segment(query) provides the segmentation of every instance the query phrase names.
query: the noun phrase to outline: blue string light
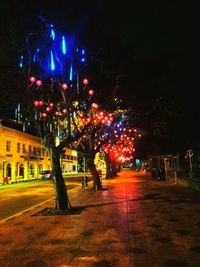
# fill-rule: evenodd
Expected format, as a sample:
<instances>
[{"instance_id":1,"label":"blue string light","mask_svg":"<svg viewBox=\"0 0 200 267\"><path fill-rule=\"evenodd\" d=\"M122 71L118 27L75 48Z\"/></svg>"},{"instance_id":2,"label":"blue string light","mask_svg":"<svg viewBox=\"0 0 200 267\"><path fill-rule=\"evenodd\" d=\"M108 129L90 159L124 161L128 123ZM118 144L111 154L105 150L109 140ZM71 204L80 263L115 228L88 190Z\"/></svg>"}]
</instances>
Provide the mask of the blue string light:
<instances>
[{"instance_id":1,"label":"blue string light","mask_svg":"<svg viewBox=\"0 0 200 267\"><path fill-rule=\"evenodd\" d=\"M73 75L73 71L72 62L70 68L69 80L72 81Z\"/></svg>"},{"instance_id":2,"label":"blue string light","mask_svg":"<svg viewBox=\"0 0 200 267\"><path fill-rule=\"evenodd\" d=\"M51 49L50 58L50 67L53 72L55 69L55 64L52 50Z\"/></svg>"},{"instance_id":3,"label":"blue string light","mask_svg":"<svg viewBox=\"0 0 200 267\"><path fill-rule=\"evenodd\" d=\"M19 67L22 68L23 68L23 55L21 55L20 58Z\"/></svg>"},{"instance_id":4,"label":"blue string light","mask_svg":"<svg viewBox=\"0 0 200 267\"><path fill-rule=\"evenodd\" d=\"M63 35L62 38L62 53L65 55L67 53L67 49L65 37Z\"/></svg>"},{"instance_id":5,"label":"blue string light","mask_svg":"<svg viewBox=\"0 0 200 267\"><path fill-rule=\"evenodd\" d=\"M51 35L50 35L53 41L54 39L55 41L55 32L53 28L53 25L52 24L50 25L51 29Z\"/></svg>"}]
</instances>

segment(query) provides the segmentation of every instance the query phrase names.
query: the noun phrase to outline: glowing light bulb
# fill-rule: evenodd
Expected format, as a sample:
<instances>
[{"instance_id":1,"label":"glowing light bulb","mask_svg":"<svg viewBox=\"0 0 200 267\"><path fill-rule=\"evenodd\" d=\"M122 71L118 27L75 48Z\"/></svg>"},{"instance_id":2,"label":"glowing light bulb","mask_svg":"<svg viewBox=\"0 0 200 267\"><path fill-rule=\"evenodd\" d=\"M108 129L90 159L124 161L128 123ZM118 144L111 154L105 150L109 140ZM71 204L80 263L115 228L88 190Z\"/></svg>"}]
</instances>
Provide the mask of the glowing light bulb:
<instances>
[{"instance_id":1,"label":"glowing light bulb","mask_svg":"<svg viewBox=\"0 0 200 267\"><path fill-rule=\"evenodd\" d=\"M34 106L38 106L39 105L39 101L35 100L37 101L34 101Z\"/></svg>"},{"instance_id":2,"label":"glowing light bulb","mask_svg":"<svg viewBox=\"0 0 200 267\"><path fill-rule=\"evenodd\" d=\"M47 114L45 112L41 114L43 118L47 117Z\"/></svg>"},{"instance_id":3,"label":"glowing light bulb","mask_svg":"<svg viewBox=\"0 0 200 267\"><path fill-rule=\"evenodd\" d=\"M39 102L39 106L42 106L44 103L44 101L40 100Z\"/></svg>"},{"instance_id":4,"label":"glowing light bulb","mask_svg":"<svg viewBox=\"0 0 200 267\"><path fill-rule=\"evenodd\" d=\"M88 91L88 94L92 96L93 94L94 96L94 89L93 91L92 89Z\"/></svg>"},{"instance_id":5,"label":"glowing light bulb","mask_svg":"<svg viewBox=\"0 0 200 267\"><path fill-rule=\"evenodd\" d=\"M88 79L84 79L83 82L84 85L87 85L89 83Z\"/></svg>"},{"instance_id":6,"label":"glowing light bulb","mask_svg":"<svg viewBox=\"0 0 200 267\"><path fill-rule=\"evenodd\" d=\"M42 81L41 80L37 80L36 83L37 86L41 86L42 85Z\"/></svg>"},{"instance_id":7,"label":"glowing light bulb","mask_svg":"<svg viewBox=\"0 0 200 267\"><path fill-rule=\"evenodd\" d=\"M91 104L92 108L98 109L97 108L99 107L98 104L94 103Z\"/></svg>"},{"instance_id":8,"label":"glowing light bulb","mask_svg":"<svg viewBox=\"0 0 200 267\"><path fill-rule=\"evenodd\" d=\"M65 90L67 90L68 86L66 83L63 83L62 85L62 89Z\"/></svg>"},{"instance_id":9,"label":"glowing light bulb","mask_svg":"<svg viewBox=\"0 0 200 267\"><path fill-rule=\"evenodd\" d=\"M29 80L33 83L36 81L36 78L32 76L32 78L31 76Z\"/></svg>"}]
</instances>

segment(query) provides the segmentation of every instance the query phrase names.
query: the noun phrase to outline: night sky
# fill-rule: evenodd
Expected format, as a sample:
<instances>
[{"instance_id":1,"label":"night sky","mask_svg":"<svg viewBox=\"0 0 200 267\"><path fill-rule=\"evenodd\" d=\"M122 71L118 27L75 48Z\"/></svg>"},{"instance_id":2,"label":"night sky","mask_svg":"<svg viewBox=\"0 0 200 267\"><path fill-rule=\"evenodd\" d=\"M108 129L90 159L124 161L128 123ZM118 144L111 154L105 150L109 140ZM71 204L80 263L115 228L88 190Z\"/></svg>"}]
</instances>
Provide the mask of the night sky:
<instances>
[{"instance_id":1,"label":"night sky","mask_svg":"<svg viewBox=\"0 0 200 267\"><path fill-rule=\"evenodd\" d=\"M14 83L15 79L4 79L9 73L15 73L18 54L24 45L26 34L38 30L42 25L41 16L49 23L53 23L61 31L74 34L79 41L85 46L89 54L89 60L91 64L88 68L95 88L103 92L114 92L122 98L133 111L132 122L136 124L152 134L156 130L152 126L157 118L157 123L163 125L162 119L165 119L165 130L161 131L161 137L160 141L154 137L147 140L150 149L157 144L151 140L156 139L163 152L186 150L189 146L198 151L200 131L198 126L199 120L199 99L198 95L200 71L199 62L200 62L199 19L198 9L192 2L185 4L181 1L96 1L56 1L48 3L52 1L1 1L1 15L0 19L1 25L1 50L0 55L1 63L1 91L5 97L9 98L9 90L5 91L5 86L9 87L9 82ZM162 117L161 122L157 117Z\"/></svg>"}]
</instances>

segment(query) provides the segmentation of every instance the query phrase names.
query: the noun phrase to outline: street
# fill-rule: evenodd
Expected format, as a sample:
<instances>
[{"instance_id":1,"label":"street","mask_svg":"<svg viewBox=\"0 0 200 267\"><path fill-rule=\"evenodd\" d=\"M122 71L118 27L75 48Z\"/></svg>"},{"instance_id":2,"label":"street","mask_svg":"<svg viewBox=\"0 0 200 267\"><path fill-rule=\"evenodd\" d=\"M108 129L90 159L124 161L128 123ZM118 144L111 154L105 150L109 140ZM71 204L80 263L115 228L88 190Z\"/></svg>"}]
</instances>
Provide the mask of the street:
<instances>
[{"instance_id":1,"label":"street","mask_svg":"<svg viewBox=\"0 0 200 267\"><path fill-rule=\"evenodd\" d=\"M4 219L24 211L32 207L55 197L54 188L52 181L47 181L37 180L39 181L26 182L6 185L0 186L0 221ZM68 190L81 185L81 181L80 177L75 177L73 182L73 178L66 178Z\"/></svg>"}]
</instances>

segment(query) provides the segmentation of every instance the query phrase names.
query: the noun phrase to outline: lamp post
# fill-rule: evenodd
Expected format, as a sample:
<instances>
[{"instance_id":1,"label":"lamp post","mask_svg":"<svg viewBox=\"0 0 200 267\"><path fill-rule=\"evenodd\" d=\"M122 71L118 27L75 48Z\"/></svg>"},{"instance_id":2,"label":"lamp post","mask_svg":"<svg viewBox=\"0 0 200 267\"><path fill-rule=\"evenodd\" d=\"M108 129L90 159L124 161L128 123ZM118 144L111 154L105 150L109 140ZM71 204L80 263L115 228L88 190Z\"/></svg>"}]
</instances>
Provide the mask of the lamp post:
<instances>
[{"instance_id":1,"label":"lamp post","mask_svg":"<svg viewBox=\"0 0 200 267\"><path fill-rule=\"evenodd\" d=\"M188 149L186 153L186 158L188 158L189 164L189 173L191 179L192 177L192 161L193 151L190 149Z\"/></svg>"},{"instance_id":2,"label":"lamp post","mask_svg":"<svg viewBox=\"0 0 200 267\"><path fill-rule=\"evenodd\" d=\"M86 165L85 154L83 157L83 162L84 174L84 178L86 174Z\"/></svg>"}]
</instances>

